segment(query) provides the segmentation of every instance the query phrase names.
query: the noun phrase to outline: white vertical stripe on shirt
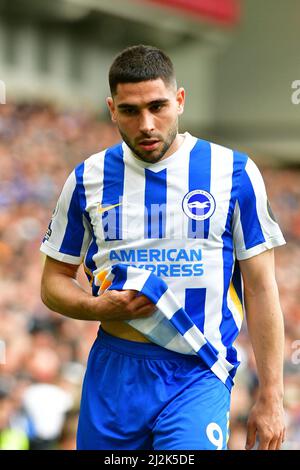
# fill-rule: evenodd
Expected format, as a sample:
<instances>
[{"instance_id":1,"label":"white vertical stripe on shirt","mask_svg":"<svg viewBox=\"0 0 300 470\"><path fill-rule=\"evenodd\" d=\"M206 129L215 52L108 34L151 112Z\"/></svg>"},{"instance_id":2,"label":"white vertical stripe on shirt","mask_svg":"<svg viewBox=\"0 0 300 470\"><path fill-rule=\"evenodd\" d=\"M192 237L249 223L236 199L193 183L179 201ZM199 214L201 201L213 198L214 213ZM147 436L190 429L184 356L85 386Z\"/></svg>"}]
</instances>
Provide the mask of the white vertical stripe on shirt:
<instances>
[{"instance_id":1,"label":"white vertical stripe on shirt","mask_svg":"<svg viewBox=\"0 0 300 470\"><path fill-rule=\"evenodd\" d=\"M135 158L127 145L123 143L122 147L124 154L124 160L125 164L124 173L124 185L122 211L122 235L124 240L134 240L139 239L144 240L145 220L144 221L145 202L145 169L141 166L136 165L134 160Z\"/></svg>"},{"instance_id":2,"label":"white vertical stripe on shirt","mask_svg":"<svg viewBox=\"0 0 300 470\"><path fill-rule=\"evenodd\" d=\"M223 245L222 236L225 230L226 223L229 207L232 185L233 163L233 151L215 144L211 144L211 180L210 191L214 198L218 202L214 213L210 219L209 243L217 243ZM213 257L209 262L211 268L206 280L207 285L206 304L210 305L210 311L215 313L209 316L205 315L204 328L204 335L223 356L226 357L226 348L222 342L220 327L222 320L222 309L224 284L223 273L223 257L222 248L213 253ZM217 297L215 294L215 289L210 289L210 285L219 286L220 293ZM211 252L207 251L209 257Z\"/></svg>"},{"instance_id":3,"label":"white vertical stripe on shirt","mask_svg":"<svg viewBox=\"0 0 300 470\"><path fill-rule=\"evenodd\" d=\"M198 140L188 134L185 137L186 141L183 145L183 149L177 150L183 154L174 161L173 165L167 168L167 208L166 231L166 238L181 240L186 238L188 231L188 226L189 220L182 210L182 202L189 189L189 156L192 149Z\"/></svg>"},{"instance_id":4,"label":"white vertical stripe on shirt","mask_svg":"<svg viewBox=\"0 0 300 470\"><path fill-rule=\"evenodd\" d=\"M104 238L104 234L102 220L102 215L99 210L102 201L103 191L103 182L104 158L106 150L93 155L85 161L85 167L83 177L83 184L85 189L86 203L86 211L89 213L98 249L94 260L98 268L101 267L101 260L99 260L99 255L102 251L100 247L100 243Z\"/></svg>"},{"instance_id":5,"label":"white vertical stripe on shirt","mask_svg":"<svg viewBox=\"0 0 300 470\"><path fill-rule=\"evenodd\" d=\"M240 208L238 203L236 200L233 217L233 227L232 225L234 244L234 249L236 253L241 250L246 250L243 231L242 229Z\"/></svg>"}]
</instances>

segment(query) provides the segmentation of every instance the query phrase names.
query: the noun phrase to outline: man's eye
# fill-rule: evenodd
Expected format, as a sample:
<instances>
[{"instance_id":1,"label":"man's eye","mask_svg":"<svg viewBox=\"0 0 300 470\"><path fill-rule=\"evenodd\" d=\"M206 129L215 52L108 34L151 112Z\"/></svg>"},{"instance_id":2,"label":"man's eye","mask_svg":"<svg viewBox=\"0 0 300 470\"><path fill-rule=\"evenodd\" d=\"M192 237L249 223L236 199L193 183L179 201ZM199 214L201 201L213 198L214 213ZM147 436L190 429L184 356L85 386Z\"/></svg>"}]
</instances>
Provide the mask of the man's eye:
<instances>
[{"instance_id":1,"label":"man's eye","mask_svg":"<svg viewBox=\"0 0 300 470\"><path fill-rule=\"evenodd\" d=\"M165 105L161 104L155 104L157 105L152 105L151 108L151 110L155 112L156 111L160 111L163 107Z\"/></svg>"},{"instance_id":2,"label":"man's eye","mask_svg":"<svg viewBox=\"0 0 300 470\"><path fill-rule=\"evenodd\" d=\"M126 108L122 110L122 114L123 113L127 115L133 115L137 113L137 110L133 108Z\"/></svg>"}]
</instances>

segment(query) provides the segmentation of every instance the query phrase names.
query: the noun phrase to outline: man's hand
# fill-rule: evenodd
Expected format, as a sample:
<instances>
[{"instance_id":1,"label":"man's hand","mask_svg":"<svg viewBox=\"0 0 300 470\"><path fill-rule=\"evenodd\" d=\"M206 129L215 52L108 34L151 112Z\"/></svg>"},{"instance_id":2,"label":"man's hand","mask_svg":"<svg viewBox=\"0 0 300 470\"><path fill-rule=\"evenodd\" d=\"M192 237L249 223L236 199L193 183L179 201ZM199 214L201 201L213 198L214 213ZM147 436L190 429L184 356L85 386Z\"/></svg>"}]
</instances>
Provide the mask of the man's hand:
<instances>
[{"instance_id":1,"label":"man's hand","mask_svg":"<svg viewBox=\"0 0 300 470\"><path fill-rule=\"evenodd\" d=\"M122 291L112 290L106 290L100 297L95 297L85 291L76 280L78 270L79 266L66 263L55 260L47 256L45 263L42 280L41 293L43 302L51 309L71 318L86 320L99 321L105 320L107 321L126 320L149 317L155 312L156 307L146 296L142 295L136 290L126 290Z\"/></svg>"},{"instance_id":2,"label":"man's hand","mask_svg":"<svg viewBox=\"0 0 300 470\"><path fill-rule=\"evenodd\" d=\"M126 290L122 291L114 290L106 290L99 298L95 298L94 303L95 311L97 307L96 301L101 310L101 320L108 320L112 321L121 320L128 320L140 318L146 318L152 315L156 309L156 306L145 296L138 293L138 291L132 290Z\"/></svg>"},{"instance_id":3,"label":"man's hand","mask_svg":"<svg viewBox=\"0 0 300 470\"><path fill-rule=\"evenodd\" d=\"M250 413L247 426L247 436L246 449L249 450L253 448L257 436L259 443L258 450L279 450L285 438L284 412L282 403L282 399L276 399L271 397L268 399L259 398Z\"/></svg>"}]
</instances>

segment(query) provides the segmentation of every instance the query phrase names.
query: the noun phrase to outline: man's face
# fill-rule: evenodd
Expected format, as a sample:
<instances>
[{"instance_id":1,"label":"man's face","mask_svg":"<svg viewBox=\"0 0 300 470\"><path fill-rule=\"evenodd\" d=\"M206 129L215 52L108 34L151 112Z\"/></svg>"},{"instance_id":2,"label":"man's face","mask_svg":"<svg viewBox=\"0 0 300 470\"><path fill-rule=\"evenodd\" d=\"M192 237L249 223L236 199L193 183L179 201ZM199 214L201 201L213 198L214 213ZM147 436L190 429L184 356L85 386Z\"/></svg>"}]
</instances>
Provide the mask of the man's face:
<instances>
[{"instance_id":1,"label":"man's face","mask_svg":"<svg viewBox=\"0 0 300 470\"><path fill-rule=\"evenodd\" d=\"M123 139L137 157L146 162L150 163L154 163L170 155L177 149L178 125L178 117L183 111L185 93L183 88L176 90L175 84L166 85L163 80L157 79L142 82L118 84L116 92L113 98L107 98L107 103L110 110L112 119L117 125L120 133Z\"/></svg>"}]
</instances>

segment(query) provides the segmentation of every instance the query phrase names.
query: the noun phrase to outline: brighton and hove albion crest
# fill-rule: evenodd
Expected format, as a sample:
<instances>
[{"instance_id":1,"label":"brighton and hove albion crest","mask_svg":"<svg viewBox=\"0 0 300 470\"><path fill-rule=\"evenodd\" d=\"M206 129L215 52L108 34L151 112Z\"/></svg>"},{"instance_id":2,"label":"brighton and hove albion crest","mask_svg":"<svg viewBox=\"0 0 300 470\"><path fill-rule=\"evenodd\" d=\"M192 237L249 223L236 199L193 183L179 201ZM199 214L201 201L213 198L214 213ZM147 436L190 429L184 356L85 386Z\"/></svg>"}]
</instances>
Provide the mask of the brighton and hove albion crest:
<instances>
[{"instance_id":1,"label":"brighton and hove albion crest","mask_svg":"<svg viewBox=\"0 0 300 470\"><path fill-rule=\"evenodd\" d=\"M182 202L182 207L184 212L189 218L200 221L210 218L213 214L215 210L216 206L215 200L212 195L208 191L198 189L190 192L186 194Z\"/></svg>"}]
</instances>

